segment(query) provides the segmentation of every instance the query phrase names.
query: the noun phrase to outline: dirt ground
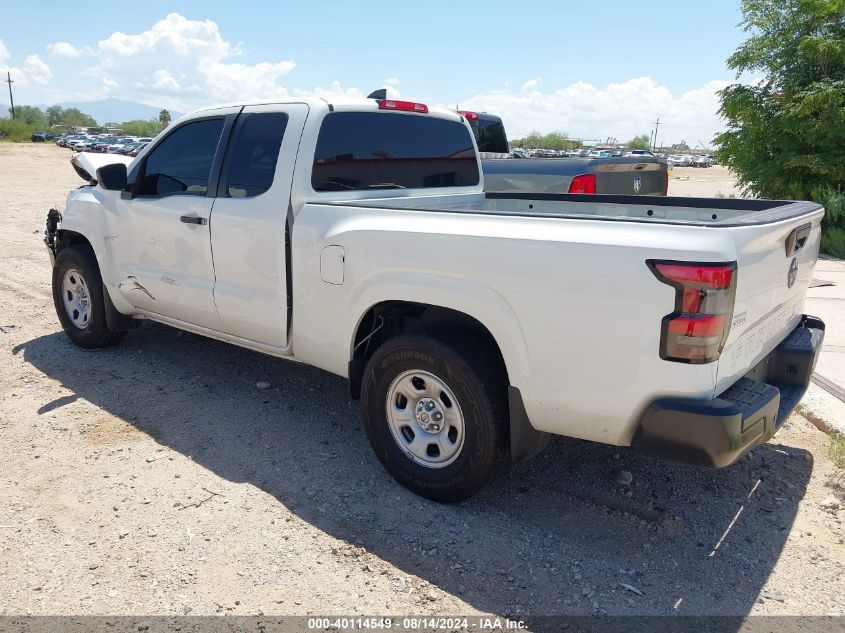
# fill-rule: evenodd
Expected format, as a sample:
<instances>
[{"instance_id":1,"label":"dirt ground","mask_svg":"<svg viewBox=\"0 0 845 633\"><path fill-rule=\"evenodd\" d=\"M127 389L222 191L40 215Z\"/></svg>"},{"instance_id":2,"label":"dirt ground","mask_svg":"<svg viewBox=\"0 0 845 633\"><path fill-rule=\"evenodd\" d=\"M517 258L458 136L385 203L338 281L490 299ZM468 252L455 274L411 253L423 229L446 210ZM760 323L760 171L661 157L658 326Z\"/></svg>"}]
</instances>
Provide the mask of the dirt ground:
<instances>
[{"instance_id":1,"label":"dirt ground","mask_svg":"<svg viewBox=\"0 0 845 633\"><path fill-rule=\"evenodd\" d=\"M51 145L0 144L0 433L4 455L0 463L0 614L514 614L845 614L845 510L823 508L825 499L845 500L845 478L828 457L829 437L795 414L773 440L728 469L712 471L647 460L618 448L560 438L537 458L512 468L508 475L467 503L443 507L412 495L393 482L371 452L342 378L154 324L131 333L122 345L101 351L82 351L62 334L50 299L50 267L41 240L45 212L81 182L68 164L69 152ZM716 168L692 171L689 181L673 181L670 193L700 177L722 188ZM633 476L629 486L615 482L623 469ZM257 390L257 381L270 381L271 389Z\"/></svg>"},{"instance_id":2,"label":"dirt ground","mask_svg":"<svg viewBox=\"0 0 845 633\"><path fill-rule=\"evenodd\" d=\"M741 197L741 191L736 185L736 179L729 169L722 166L716 165L709 168L677 167L670 172L668 195L673 196L712 197Z\"/></svg>"}]
</instances>

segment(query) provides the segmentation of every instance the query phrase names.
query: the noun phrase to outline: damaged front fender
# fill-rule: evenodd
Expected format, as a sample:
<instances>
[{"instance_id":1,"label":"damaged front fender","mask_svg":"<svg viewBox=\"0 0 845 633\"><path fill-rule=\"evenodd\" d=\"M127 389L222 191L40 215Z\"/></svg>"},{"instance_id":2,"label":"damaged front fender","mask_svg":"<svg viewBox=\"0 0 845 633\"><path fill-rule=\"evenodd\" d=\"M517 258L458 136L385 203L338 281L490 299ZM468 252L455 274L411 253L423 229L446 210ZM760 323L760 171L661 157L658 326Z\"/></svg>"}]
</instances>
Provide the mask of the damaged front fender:
<instances>
[{"instance_id":1,"label":"damaged front fender","mask_svg":"<svg viewBox=\"0 0 845 633\"><path fill-rule=\"evenodd\" d=\"M54 262L57 250L57 242L58 228L62 219L61 213L56 208L51 208L48 212L46 222L46 226L44 234L44 241L48 251L52 265Z\"/></svg>"}]
</instances>

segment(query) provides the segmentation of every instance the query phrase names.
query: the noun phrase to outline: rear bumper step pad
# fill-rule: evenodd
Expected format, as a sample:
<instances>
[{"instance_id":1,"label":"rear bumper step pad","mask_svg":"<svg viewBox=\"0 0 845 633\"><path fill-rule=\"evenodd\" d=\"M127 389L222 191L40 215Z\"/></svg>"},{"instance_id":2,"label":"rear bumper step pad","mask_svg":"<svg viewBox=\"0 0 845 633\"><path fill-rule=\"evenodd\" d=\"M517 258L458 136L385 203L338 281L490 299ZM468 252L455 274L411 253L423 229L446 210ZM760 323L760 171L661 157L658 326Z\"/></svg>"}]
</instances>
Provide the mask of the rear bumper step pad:
<instances>
[{"instance_id":1,"label":"rear bumper step pad","mask_svg":"<svg viewBox=\"0 0 845 633\"><path fill-rule=\"evenodd\" d=\"M702 466L721 467L731 464L752 448L769 440L797 405L809 384L824 337L824 323L818 318L804 315L800 323L773 351L742 378L716 398L709 400L670 398L659 399L652 403L643 415L631 445L632 449L645 455Z\"/></svg>"}]
</instances>

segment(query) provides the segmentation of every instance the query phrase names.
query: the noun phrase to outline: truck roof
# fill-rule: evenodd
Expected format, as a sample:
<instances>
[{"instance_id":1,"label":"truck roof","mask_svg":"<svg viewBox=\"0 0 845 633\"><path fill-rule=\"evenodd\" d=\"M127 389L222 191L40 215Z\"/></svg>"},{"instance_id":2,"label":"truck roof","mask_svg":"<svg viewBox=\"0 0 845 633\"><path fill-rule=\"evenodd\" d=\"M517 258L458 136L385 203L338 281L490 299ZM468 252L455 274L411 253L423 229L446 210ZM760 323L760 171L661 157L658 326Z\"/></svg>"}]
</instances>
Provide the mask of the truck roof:
<instances>
[{"instance_id":1,"label":"truck roof","mask_svg":"<svg viewBox=\"0 0 845 633\"><path fill-rule=\"evenodd\" d=\"M179 119L192 118L200 113L225 108L280 104L303 103L314 109L324 108L341 111L379 111L377 99L341 97L328 99L321 97L270 97L268 98L238 101L220 104L205 106L188 113ZM428 109L428 115L460 122L462 117L457 112L444 108L430 106L426 104Z\"/></svg>"}]
</instances>

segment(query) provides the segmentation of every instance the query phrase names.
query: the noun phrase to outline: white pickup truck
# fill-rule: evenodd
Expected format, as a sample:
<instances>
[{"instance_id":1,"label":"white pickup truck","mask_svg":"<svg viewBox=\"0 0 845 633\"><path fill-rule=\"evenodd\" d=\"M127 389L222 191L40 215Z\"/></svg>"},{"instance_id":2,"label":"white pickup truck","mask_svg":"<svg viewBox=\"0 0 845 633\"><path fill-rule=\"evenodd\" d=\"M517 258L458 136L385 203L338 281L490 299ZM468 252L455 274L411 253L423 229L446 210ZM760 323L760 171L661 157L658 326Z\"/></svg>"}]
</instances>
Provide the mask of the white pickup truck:
<instances>
[{"instance_id":1,"label":"white pickup truck","mask_svg":"<svg viewBox=\"0 0 845 633\"><path fill-rule=\"evenodd\" d=\"M115 155L78 155L73 164L90 183L70 193L64 211L50 210L45 238L53 263L53 297L62 328L74 342L86 348L114 345L134 326L148 319L276 356L301 361L347 378L352 398L360 398L364 424L375 454L394 478L418 494L443 502L466 499L516 461L538 452L552 433L632 448L648 455L714 467L726 466L772 436L806 390L823 339L824 323L801 312L818 253L822 207L807 202L521 193L486 194L471 128L460 114L403 101L295 99L207 108L187 115L168 128L128 165Z\"/></svg>"}]
</instances>

